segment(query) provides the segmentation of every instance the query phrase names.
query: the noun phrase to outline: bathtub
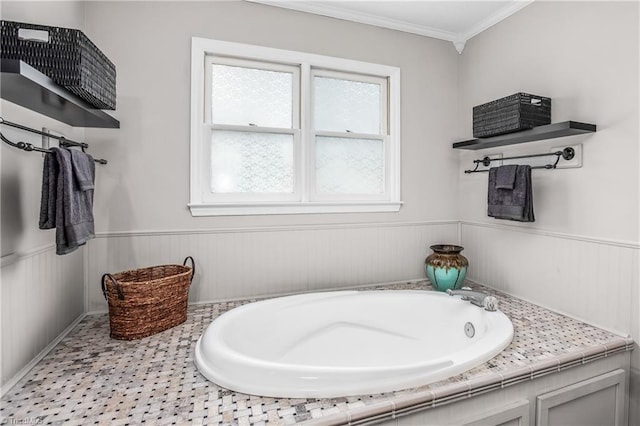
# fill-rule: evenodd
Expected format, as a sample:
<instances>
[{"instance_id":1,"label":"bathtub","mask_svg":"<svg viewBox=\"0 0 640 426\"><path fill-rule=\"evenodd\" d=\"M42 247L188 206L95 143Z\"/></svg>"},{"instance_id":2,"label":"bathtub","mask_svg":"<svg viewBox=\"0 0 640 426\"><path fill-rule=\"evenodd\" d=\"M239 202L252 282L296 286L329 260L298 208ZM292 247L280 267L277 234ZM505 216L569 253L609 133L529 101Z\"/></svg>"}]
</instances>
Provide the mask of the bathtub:
<instances>
[{"instance_id":1,"label":"bathtub","mask_svg":"<svg viewBox=\"0 0 640 426\"><path fill-rule=\"evenodd\" d=\"M244 393L271 397L316 398L371 394L420 386L461 373L485 362L499 353L511 342L514 330L510 321L501 311L490 312L454 297L434 291L334 291L282 297L252 303L230 310L213 320L196 343L195 363L199 371L208 379L223 387Z\"/></svg>"}]
</instances>

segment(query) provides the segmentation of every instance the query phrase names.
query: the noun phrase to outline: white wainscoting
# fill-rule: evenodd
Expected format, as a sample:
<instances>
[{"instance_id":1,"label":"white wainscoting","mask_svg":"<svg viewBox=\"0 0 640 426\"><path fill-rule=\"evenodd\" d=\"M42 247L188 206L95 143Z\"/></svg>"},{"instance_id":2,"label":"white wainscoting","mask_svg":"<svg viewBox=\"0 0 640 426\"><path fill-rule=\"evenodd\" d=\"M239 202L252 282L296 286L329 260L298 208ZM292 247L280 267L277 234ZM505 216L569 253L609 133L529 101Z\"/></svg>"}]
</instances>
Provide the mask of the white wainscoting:
<instances>
[{"instance_id":1,"label":"white wainscoting","mask_svg":"<svg viewBox=\"0 0 640 426\"><path fill-rule=\"evenodd\" d=\"M524 226L481 223L462 221L460 227L461 243L470 262L468 279L564 313L592 324L631 336L636 342L632 355L630 377L630 424L640 424L640 383L640 285L639 281L640 251L638 242L613 241L581 236L535 230Z\"/></svg>"},{"instance_id":2,"label":"white wainscoting","mask_svg":"<svg viewBox=\"0 0 640 426\"><path fill-rule=\"evenodd\" d=\"M475 282L481 283L578 318L590 323L626 334L634 333L634 310L638 308L638 299L634 297L638 284L639 251L637 242L612 241L541 231L519 226L486 224L482 223L461 222L461 240L470 263L468 277Z\"/></svg>"},{"instance_id":3,"label":"white wainscoting","mask_svg":"<svg viewBox=\"0 0 640 426\"><path fill-rule=\"evenodd\" d=\"M167 263L181 263L187 255L193 256L196 262L197 274L190 290L190 303L214 301L350 287L369 284L421 279L425 277L423 267L425 257L430 253L429 244L458 242L458 220L383 224L346 224L187 231L111 233L102 234L88 244L87 312L107 311L107 305L101 291L100 278L106 272L114 272Z\"/></svg>"},{"instance_id":4,"label":"white wainscoting","mask_svg":"<svg viewBox=\"0 0 640 426\"><path fill-rule=\"evenodd\" d=\"M56 256L54 244L25 254L8 256L2 260L0 287L1 311L1 377L3 394L37 362L44 356L72 324L84 315L84 270L83 249L64 256Z\"/></svg>"}]
</instances>

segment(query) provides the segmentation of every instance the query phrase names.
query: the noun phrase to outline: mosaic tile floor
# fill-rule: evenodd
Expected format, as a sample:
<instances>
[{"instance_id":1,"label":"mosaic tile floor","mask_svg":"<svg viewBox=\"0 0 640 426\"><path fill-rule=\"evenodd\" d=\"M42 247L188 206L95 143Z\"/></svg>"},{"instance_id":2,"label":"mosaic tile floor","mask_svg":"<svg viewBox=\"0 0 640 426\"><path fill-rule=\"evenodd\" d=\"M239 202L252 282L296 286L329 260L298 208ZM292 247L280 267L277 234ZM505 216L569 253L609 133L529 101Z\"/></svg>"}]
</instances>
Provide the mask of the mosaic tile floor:
<instances>
[{"instance_id":1,"label":"mosaic tile floor","mask_svg":"<svg viewBox=\"0 0 640 426\"><path fill-rule=\"evenodd\" d=\"M426 389L432 390L496 372L503 374L511 370L575 352L579 353L623 338L497 292L501 310L511 318L515 329L514 339L510 346L492 360L461 375L417 389L365 396L328 399L278 399L246 395L218 387L201 376L193 364L193 355L196 342L206 326L221 313L247 302L229 302L190 306L186 323L169 330L137 341L121 341L110 339L107 314L88 316L27 375L1 399L0 424L119 425L155 424L159 425L204 424L247 425L285 425L299 423L367 406ZM371 289L428 289L426 283L408 283L400 285L371 287Z\"/></svg>"}]
</instances>

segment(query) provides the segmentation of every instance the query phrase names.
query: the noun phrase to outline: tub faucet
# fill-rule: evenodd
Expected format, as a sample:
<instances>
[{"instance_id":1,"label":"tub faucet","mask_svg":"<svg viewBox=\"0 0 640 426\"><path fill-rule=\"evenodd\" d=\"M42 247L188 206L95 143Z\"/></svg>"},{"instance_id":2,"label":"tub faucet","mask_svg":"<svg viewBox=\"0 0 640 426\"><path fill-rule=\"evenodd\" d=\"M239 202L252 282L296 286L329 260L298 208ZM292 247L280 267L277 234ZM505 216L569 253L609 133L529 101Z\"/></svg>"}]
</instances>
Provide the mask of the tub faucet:
<instances>
[{"instance_id":1,"label":"tub faucet","mask_svg":"<svg viewBox=\"0 0 640 426\"><path fill-rule=\"evenodd\" d=\"M463 300L467 300L471 303L475 305L483 308L488 311L496 311L498 307L498 302L495 297L481 292L475 291L468 287L462 287L461 289L455 290L447 289L445 292L451 296L461 295Z\"/></svg>"}]
</instances>

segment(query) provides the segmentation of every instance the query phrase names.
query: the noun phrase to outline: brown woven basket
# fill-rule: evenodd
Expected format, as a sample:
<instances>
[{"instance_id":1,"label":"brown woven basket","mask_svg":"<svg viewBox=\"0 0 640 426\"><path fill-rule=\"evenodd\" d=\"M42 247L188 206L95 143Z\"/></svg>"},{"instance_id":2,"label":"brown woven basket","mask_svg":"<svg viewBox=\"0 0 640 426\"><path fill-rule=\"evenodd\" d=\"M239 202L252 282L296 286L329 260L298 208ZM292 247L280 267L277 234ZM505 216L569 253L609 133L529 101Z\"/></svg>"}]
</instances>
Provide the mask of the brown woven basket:
<instances>
[{"instance_id":1,"label":"brown woven basket","mask_svg":"<svg viewBox=\"0 0 640 426\"><path fill-rule=\"evenodd\" d=\"M104 274L102 278L102 291L109 304L110 334L111 338L123 340L131 340L143 338L171 328L186 321L188 298L188 291L195 272L195 263L192 257L188 256L182 265L163 265L127 271L114 274ZM191 267L186 266L187 260L191 260Z\"/></svg>"}]
</instances>

